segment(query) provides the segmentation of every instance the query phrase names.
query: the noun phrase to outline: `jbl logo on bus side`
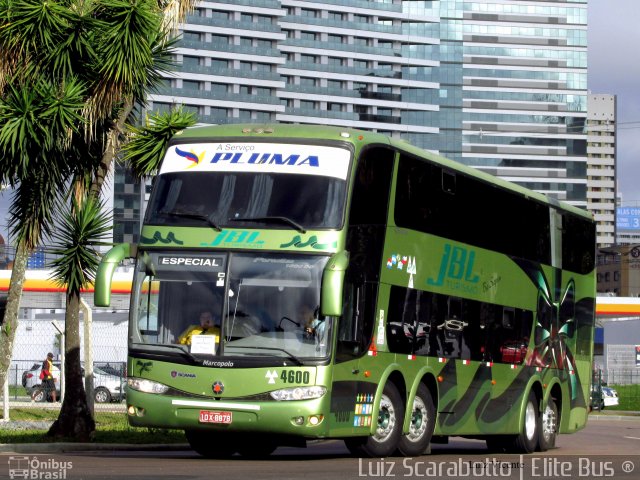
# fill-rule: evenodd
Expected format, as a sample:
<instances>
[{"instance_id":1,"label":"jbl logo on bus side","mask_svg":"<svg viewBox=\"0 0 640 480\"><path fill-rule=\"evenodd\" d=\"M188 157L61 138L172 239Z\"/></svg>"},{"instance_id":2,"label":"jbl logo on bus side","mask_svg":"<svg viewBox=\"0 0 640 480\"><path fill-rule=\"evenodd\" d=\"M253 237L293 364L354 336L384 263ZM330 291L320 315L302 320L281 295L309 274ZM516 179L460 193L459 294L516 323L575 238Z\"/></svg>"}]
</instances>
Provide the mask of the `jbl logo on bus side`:
<instances>
[{"instance_id":1,"label":"jbl logo on bus side","mask_svg":"<svg viewBox=\"0 0 640 480\"><path fill-rule=\"evenodd\" d=\"M427 278L427 284L435 286L442 286L446 279L459 280L463 280L471 283L475 283L479 282L479 277L474 271L475 252L462 247L454 246L449 244L445 244L437 279Z\"/></svg>"}]
</instances>

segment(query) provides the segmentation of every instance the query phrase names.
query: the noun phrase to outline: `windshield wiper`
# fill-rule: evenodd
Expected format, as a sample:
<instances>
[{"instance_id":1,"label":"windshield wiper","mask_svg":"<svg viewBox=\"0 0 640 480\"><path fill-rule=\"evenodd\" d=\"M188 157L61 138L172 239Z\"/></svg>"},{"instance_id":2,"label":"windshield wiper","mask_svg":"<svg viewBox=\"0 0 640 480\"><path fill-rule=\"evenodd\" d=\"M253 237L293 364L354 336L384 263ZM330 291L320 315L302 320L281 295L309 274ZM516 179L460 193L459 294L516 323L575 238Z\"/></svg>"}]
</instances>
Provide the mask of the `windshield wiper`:
<instances>
[{"instance_id":1,"label":"windshield wiper","mask_svg":"<svg viewBox=\"0 0 640 480\"><path fill-rule=\"evenodd\" d=\"M172 211L159 211L158 213L163 215L179 217L186 218L190 218L202 220L206 222L217 231L222 231L222 228L216 224L209 214L209 216L193 212L179 211L174 210Z\"/></svg>"},{"instance_id":2,"label":"windshield wiper","mask_svg":"<svg viewBox=\"0 0 640 480\"><path fill-rule=\"evenodd\" d=\"M157 346L166 347L171 349L175 349L179 350L182 354L189 358L194 364L201 364L201 361L194 356L188 351L184 349L182 345L172 344L156 344Z\"/></svg>"},{"instance_id":3,"label":"windshield wiper","mask_svg":"<svg viewBox=\"0 0 640 480\"><path fill-rule=\"evenodd\" d=\"M280 348L273 347L253 346L227 345L226 348L254 349L266 350L279 351L284 353L299 366L303 365L303 362L297 357L291 353L284 349Z\"/></svg>"},{"instance_id":4,"label":"windshield wiper","mask_svg":"<svg viewBox=\"0 0 640 480\"><path fill-rule=\"evenodd\" d=\"M261 217L241 217L229 218L229 221L235 222L236 221L260 221L274 223L281 223L286 224L295 228L299 232L304 234L307 230L303 226L291 219L287 217L279 216L265 216Z\"/></svg>"}]
</instances>

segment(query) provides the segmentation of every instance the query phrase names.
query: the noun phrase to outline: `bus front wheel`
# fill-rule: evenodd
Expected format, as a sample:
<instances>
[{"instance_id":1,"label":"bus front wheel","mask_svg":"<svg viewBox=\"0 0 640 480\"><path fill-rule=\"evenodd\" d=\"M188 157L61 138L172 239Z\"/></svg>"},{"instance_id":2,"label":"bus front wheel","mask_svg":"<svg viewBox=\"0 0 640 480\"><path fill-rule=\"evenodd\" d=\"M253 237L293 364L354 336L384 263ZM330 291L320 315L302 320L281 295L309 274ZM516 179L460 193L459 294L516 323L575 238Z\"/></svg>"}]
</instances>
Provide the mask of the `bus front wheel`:
<instances>
[{"instance_id":1,"label":"bus front wheel","mask_svg":"<svg viewBox=\"0 0 640 480\"><path fill-rule=\"evenodd\" d=\"M409 432L401 437L398 448L399 453L404 456L409 457L418 456L424 454L428 449L435 425L435 419L436 413L432 396L427 388L424 384L420 384L416 393L412 408L411 421L409 428Z\"/></svg>"},{"instance_id":2,"label":"bus front wheel","mask_svg":"<svg viewBox=\"0 0 640 480\"><path fill-rule=\"evenodd\" d=\"M376 431L372 436L364 437L356 437L344 439L346 446L353 455L361 457L384 457L392 455L398 447L402 432L402 425L404 417L404 403L396 386L391 383L387 383L384 388L380 401L380 405L378 414Z\"/></svg>"},{"instance_id":3,"label":"bus front wheel","mask_svg":"<svg viewBox=\"0 0 640 480\"><path fill-rule=\"evenodd\" d=\"M257 438L248 439L240 445L239 444L238 451L241 456L248 458L255 459L265 458L271 455L275 451L278 446L275 442L265 437L255 437Z\"/></svg>"},{"instance_id":4,"label":"bus front wheel","mask_svg":"<svg viewBox=\"0 0 640 480\"><path fill-rule=\"evenodd\" d=\"M217 432L197 430L185 430L185 435L189 444L197 453L206 458L226 458L232 456L237 450L238 443L234 437Z\"/></svg>"}]
</instances>

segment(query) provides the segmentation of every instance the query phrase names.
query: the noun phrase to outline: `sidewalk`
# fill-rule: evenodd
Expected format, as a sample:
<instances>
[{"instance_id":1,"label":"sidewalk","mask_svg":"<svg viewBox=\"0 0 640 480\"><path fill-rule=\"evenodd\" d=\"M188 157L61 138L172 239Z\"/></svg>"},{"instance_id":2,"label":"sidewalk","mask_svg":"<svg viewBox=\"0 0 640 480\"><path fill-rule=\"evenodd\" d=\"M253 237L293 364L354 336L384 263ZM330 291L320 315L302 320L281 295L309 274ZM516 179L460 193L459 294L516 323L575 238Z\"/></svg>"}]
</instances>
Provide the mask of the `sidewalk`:
<instances>
[{"instance_id":1,"label":"sidewalk","mask_svg":"<svg viewBox=\"0 0 640 480\"><path fill-rule=\"evenodd\" d=\"M36 454L59 453L85 452L90 451L133 451L137 450L150 451L179 451L192 450L188 444L123 444L91 443L58 442L56 443L32 443L10 444L0 444L0 454Z\"/></svg>"},{"instance_id":2,"label":"sidewalk","mask_svg":"<svg viewBox=\"0 0 640 480\"><path fill-rule=\"evenodd\" d=\"M589 421L598 420L640 420L640 412L636 411L629 411L607 410L601 411L594 411L590 413L588 419Z\"/></svg>"}]
</instances>

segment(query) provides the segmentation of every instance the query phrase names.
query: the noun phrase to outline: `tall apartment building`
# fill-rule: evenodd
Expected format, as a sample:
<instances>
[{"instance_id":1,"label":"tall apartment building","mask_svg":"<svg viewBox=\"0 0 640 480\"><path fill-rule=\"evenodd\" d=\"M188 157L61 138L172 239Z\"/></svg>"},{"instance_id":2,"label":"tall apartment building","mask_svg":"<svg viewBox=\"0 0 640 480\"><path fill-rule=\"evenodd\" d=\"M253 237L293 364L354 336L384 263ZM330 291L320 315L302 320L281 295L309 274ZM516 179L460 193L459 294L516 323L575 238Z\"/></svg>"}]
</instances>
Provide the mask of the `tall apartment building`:
<instances>
[{"instance_id":1,"label":"tall apartment building","mask_svg":"<svg viewBox=\"0 0 640 480\"><path fill-rule=\"evenodd\" d=\"M201 1L182 27L182 37L175 56L180 69L165 80L164 87L150 96L150 109L158 111L179 104L196 113L203 124L262 122L326 124L374 130L405 139L417 145L576 205L587 207L587 164L585 123L587 114L586 0L545 1L531 0L494 0L472 1L450 0L342 0L320 1L282 0Z\"/></svg>"},{"instance_id":2,"label":"tall apartment building","mask_svg":"<svg viewBox=\"0 0 640 480\"><path fill-rule=\"evenodd\" d=\"M616 198L616 95L593 94L588 96L587 131L587 155L588 159L587 176L587 207L594 215L596 222L597 235L596 239L598 247L613 246L616 242L616 225L615 220Z\"/></svg>"}]
</instances>

